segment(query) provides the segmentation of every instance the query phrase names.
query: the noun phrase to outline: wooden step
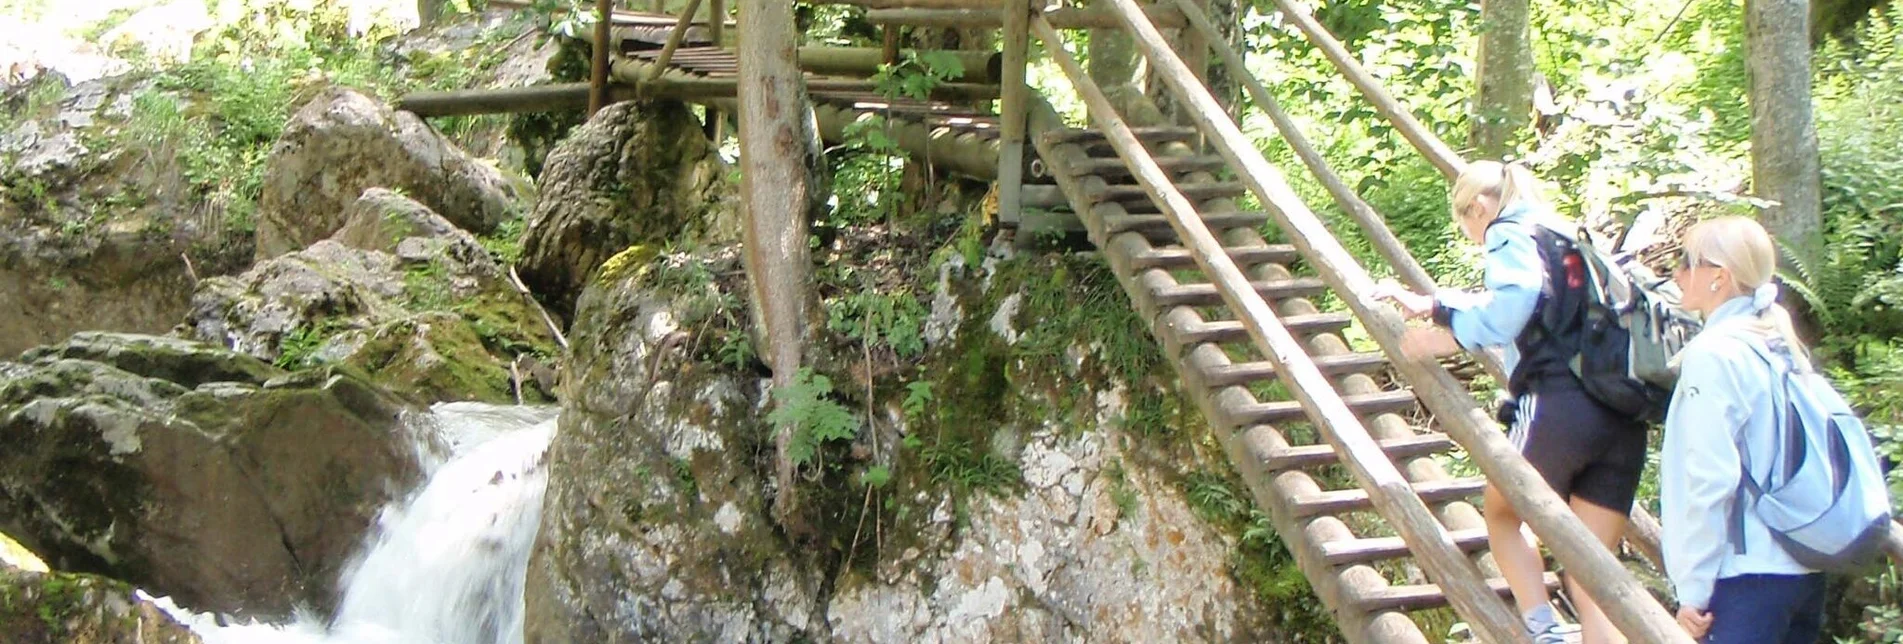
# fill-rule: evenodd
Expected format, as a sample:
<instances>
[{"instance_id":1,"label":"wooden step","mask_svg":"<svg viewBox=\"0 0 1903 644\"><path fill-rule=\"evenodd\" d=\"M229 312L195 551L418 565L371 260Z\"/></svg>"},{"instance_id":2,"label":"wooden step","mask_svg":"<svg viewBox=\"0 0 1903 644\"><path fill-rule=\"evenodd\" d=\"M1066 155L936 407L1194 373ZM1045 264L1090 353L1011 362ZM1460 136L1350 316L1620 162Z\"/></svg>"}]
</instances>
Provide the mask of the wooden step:
<instances>
[{"instance_id":1,"label":"wooden step","mask_svg":"<svg viewBox=\"0 0 1903 644\"><path fill-rule=\"evenodd\" d=\"M1195 156L1159 156L1154 159L1166 172L1182 173L1201 171L1213 171L1226 167L1226 162L1222 157L1215 155L1199 155ZM1093 174L1108 178L1118 178L1129 177L1133 174L1120 157L1095 157L1075 162L1069 170L1075 175L1088 175Z\"/></svg>"},{"instance_id":2,"label":"wooden step","mask_svg":"<svg viewBox=\"0 0 1903 644\"><path fill-rule=\"evenodd\" d=\"M1185 345L1206 342L1248 342L1250 337L1240 321L1215 321L1173 330L1177 338ZM1351 315L1344 313L1321 313L1315 314L1281 316L1281 323L1297 336L1311 336L1316 334L1337 332L1349 326L1353 320Z\"/></svg>"},{"instance_id":3,"label":"wooden step","mask_svg":"<svg viewBox=\"0 0 1903 644\"><path fill-rule=\"evenodd\" d=\"M1332 446L1324 443L1312 445L1293 446L1271 456L1265 461L1264 468L1269 472L1318 467L1338 463L1338 458ZM1426 433L1406 438L1382 440L1378 442L1390 459L1398 462L1453 450L1457 446L1448 436L1438 433Z\"/></svg>"},{"instance_id":4,"label":"wooden step","mask_svg":"<svg viewBox=\"0 0 1903 644\"><path fill-rule=\"evenodd\" d=\"M1227 253L1238 265L1245 268L1263 264L1289 264L1299 259L1299 252L1291 245L1278 244L1259 247L1228 248ZM1162 268L1166 269L1196 266L1194 257L1187 248L1172 247L1154 249L1131 258L1131 264L1134 269Z\"/></svg>"},{"instance_id":5,"label":"wooden step","mask_svg":"<svg viewBox=\"0 0 1903 644\"><path fill-rule=\"evenodd\" d=\"M1322 544L1322 550L1326 561L1332 565L1339 566L1403 558L1412 555L1401 537L1379 537L1347 540ZM1473 553L1486 548L1489 542L1486 529L1478 529L1450 531L1450 535L1462 552Z\"/></svg>"},{"instance_id":6,"label":"wooden step","mask_svg":"<svg viewBox=\"0 0 1903 644\"><path fill-rule=\"evenodd\" d=\"M1305 420L1307 416L1300 403L1295 401L1276 401L1272 402L1261 402L1224 409L1230 418L1242 426L1257 424L1271 425L1296 420ZM1412 392L1408 390L1396 390L1364 394L1342 395L1343 401L1359 416L1366 417L1387 413L1396 413L1412 409L1416 403Z\"/></svg>"},{"instance_id":7,"label":"wooden step","mask_svg":"<svg viewBox=\"0 0 1903 644\"><path fill-rule=\"evenodd\" d=\"M1196 182L1175 184L1175 188L1192 202L1199 202L1212 199L1240 197L1248 192L1248 188L1240 182L1226 181L1228 182ZM1152 203L1151 195L1143 186L1130 184L1118 184L1107 186L1087 196L1092 197L1100 201L1129 202L1148 204Z\"/></svg>"},{"instance_id":8,"label":"wooden step","mask_svg":"<svg viewBox=\"0 0 1903 644\"><path fill-rule=\"evenodd\" d=\"M1346 599L1363 611L1371 613L1386 611L1416 611L1446 606L1447 602L1439 587L1433 584L1391 586L1370 590L1347 589ZM1511 592L1504 579L1495 578L1486 580L1491 590L1505 599L1511 599ZM1559 577L1553 573L1546 573L1544 579L1549 591L1558 591L1560 587Z\"/></svg>"},{"instance_id":9,"label":"wooden step","mask_svg":"<svg viewBox=\"0 0 1903 644\"><path fill-rule=\"evenodd\" d=\"M1238 363L1202 370L1201 377L1206 386L1215 387L1237 385L1275 378L1274 365L1265 361L1255 362ZM1339 376L1356 373L1372 373L1385 367L1387 363L1385 355L1378 352L1364 352L1315 357L1311 359L1323 373L1332 376Z\"/></svg>"},{"instance_id":10,"label":"wooden step","mask_svg":"<svg viewBox=\"0 0 1903 644\"><path fill-rule=\"evenodd\" d=\"M1357 488L1321 492L1293 499L1290 504L1291 511L1298 519L1322 515L1333 515L1345 512L1368 510L1372 507L1366 491ZM1468 478L1454 480L1417 482L1413 484L1414 491L1427 504L1438 504L1461 500L1480 494L1485 484L1484 478Z\"/></svg>"},{"instance_id":11,"label":"wooden step","mask_svg":"<svg viewBox=\"0 0 1903 644\"><path fill-rule=\"evenodd\" d=\"M1169 231L1173 233L1173 229L1166 215L1158 214L1137 214L1107 217L1104 218L1106 237L1122 232L1134 230L1142 232L1159 231ZM1267 222L1268 218L1264 212L1230 212L1203 215L1202 220L1209 229L1217 231L1240 227L1255 227Z\"/></svg>"},{"instance_id":12,"label":"wooden step","mask_svg":"<svg viewBox=\"0 0 1903 644\"><path fill-rule=\"evenodd\" d=\"M1201 283L1197 284L1180 284L1155 290L1151 294L1158 306L1216 306L1224 303L1214 284ZM1305 277L1281 280L1267 280L1250 282L1258 294L1270 302L1291 298L1310 297L1327 292L1327 286L1316 278Z\"/></svg>"},{"instance_id":13,"label":"wooden step","mask_svg":"<svg viewBox=\"0 0 1903 644\"><path fill-rule=\"evenodd\" d=\"M1147 143L1161 141L1187 141L1198 135L1198 129L1188 126L1144 126L1130 128L1132 132L1139 140ZM1076 129L1072 128L1048 132L1042 135L1047 143L1090 143L1103 142L1108 140L1101 131L1094 129Z\"/></svg>"}]
</instances>

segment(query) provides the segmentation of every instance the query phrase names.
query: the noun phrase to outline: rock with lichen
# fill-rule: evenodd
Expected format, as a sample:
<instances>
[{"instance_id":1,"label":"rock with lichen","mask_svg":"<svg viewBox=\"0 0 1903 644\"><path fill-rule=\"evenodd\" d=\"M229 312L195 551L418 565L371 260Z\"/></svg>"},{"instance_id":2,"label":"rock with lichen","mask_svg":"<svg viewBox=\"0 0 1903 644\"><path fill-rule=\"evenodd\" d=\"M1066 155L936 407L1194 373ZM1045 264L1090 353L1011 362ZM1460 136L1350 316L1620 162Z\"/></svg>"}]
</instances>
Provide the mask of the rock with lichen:
<instances>
[{"instance_id":1,"label":"rock with lichen","mask_svg":"<svg viewBox=\"0 0 1903 644\"><path fill-rule=\"evenodd\" d=\"M496 402L543 399L549 384L535 380L541 364L556 352L550 331L530 302L511 287L501 268L477 240L420 203L388 190L370 189L346 210L350 214L334 237L265 261L241 274L202 282L181 335L219 344L290 369L337 364L353 365L377 382L419 402L471 400Z\"/></svg>"},{"instance_id":2,"label":"rock with lichen","mask_svg":"<svg viewBox=\"0 0 1903 644\"><path fill-rule=\"evenodd\" d=\"M131 587L122 582L91 574L29 571L0 566L0 630L12 644L200 644L200 638L153 603L136 595Z\"/></svg>"},{"instance_id":3,"label":"rock with lichen","mask_svg":"<svg viewBox=\"0 0 1903 644\"><path fill-rule=\"evenodd\" d=\"M380 508L420 476L414 437L402 418L411 407L345 369L322 369L293 374L216 346L164 337L84 332L0 365L0 440L11 447L0 452L0 531L16 537L56 570L108 575L175 598L192 609L271 617L287 617L295 605L328 606L343 563Z\"/></svg>"}]
</instances>

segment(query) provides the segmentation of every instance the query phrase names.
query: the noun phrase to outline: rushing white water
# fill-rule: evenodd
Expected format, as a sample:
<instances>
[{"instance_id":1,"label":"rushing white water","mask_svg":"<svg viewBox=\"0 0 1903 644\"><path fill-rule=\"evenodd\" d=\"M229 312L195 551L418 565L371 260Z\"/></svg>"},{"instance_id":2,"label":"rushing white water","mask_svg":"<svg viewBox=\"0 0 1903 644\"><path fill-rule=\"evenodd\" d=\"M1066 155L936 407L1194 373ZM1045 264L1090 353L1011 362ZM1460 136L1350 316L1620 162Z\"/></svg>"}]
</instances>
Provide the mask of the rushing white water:
<instances>
[{"instance_id":1,"label":"rushing white water","mask_svg":"<svg viewBox=\"0 0 1903 644\"><path fill-rule=\"evenodd\" d=\"M384 510L341 581L344 593L335 618L328 626L311 617L284 626L263 624L219 625L213 617L176 609L165 598L158 601L212 644L519 644L522 640L522 591L529 552L537 530L546 482L545 453L555 428L555 409L457 403L438 405L419 424L419 446L427 481L420 489Z\"/></svg>"}]
</instances>

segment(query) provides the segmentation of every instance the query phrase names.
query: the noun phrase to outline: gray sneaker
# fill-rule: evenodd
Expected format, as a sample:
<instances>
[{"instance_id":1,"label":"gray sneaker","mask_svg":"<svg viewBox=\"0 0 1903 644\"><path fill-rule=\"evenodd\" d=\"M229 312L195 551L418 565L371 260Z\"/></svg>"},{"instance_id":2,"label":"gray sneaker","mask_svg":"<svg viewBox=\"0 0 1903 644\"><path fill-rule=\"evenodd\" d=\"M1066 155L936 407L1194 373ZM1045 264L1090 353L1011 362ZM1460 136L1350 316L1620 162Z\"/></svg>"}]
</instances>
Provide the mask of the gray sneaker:
<instances>
[{"instance_id":1,"label":"gray sneaker","mask_svg":"<svg viewBox=\"0 0 1903 644\"><path fill-rule=\"evenodd\" d=\"M1558 625L1552 625L1539 632L1530 633L1533 644L1569 644L1570 641L1564 629Z\"/></svg>"}]
</instances>

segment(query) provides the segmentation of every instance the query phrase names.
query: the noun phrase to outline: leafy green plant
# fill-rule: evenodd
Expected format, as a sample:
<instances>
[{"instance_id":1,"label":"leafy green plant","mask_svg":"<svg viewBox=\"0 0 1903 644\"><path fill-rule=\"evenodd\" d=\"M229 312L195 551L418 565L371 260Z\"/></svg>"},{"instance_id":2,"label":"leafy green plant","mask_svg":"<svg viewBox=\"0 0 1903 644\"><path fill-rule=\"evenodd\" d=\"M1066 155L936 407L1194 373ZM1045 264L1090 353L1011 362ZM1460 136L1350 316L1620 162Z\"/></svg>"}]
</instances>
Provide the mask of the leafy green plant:
<instances>
[{"instance_id":1,"label":"leafy green plant","mask_svg":"<svg viewBox=\"0 0 1903 644\"><path fill-rule=\"evenodd\" d=\"M788 455L795 464L805 465L813 462L820 447L829 441L848 440L855 437L861 424L847 408L830 398L834 390L831 379L803 367L789 385L775 388L773 394L777 407L768 415L768 420L776 430L793 432Z\"/></svg>"},{"instance_id":2,"label":"leafy green plant","mask_svg":"<svg viewBox=\"0 0 1903 644\"><path fill-rule=\"evenodd\" d=\"M283 336L280 340L277 356L273 362L277 366L284 369L301 369L312 365L316 351L323 346L329 331L328 325L318 324L299 326Z\"/></svg>"},{"instance_id":3,"label":"leafy green plant","mask_svg":"<svg viewBox=\"0 0 1903 644\"><path fill-rule=\"evenodd\" d=\"M916 356L924 350L922 323L928 312L907 289L888 293L869 287L864 290L826 301L829 329L872 345L889 347L900 357Z\"/></svg>"}]
</instances>

